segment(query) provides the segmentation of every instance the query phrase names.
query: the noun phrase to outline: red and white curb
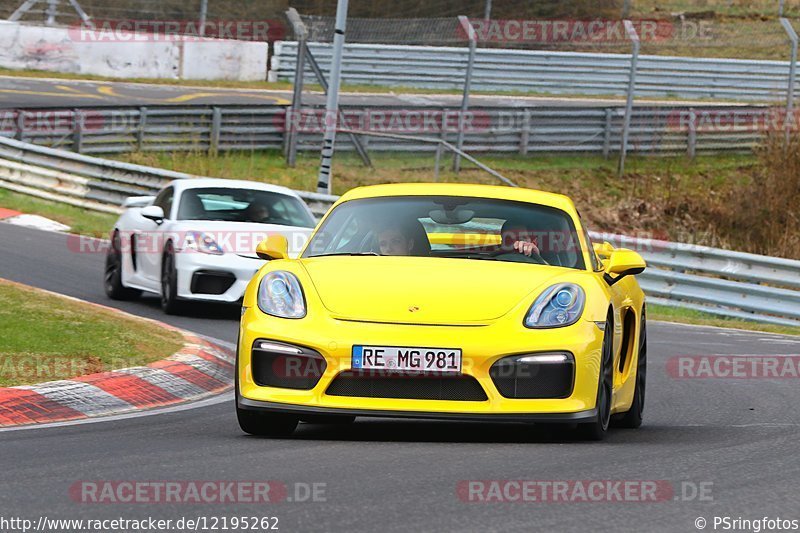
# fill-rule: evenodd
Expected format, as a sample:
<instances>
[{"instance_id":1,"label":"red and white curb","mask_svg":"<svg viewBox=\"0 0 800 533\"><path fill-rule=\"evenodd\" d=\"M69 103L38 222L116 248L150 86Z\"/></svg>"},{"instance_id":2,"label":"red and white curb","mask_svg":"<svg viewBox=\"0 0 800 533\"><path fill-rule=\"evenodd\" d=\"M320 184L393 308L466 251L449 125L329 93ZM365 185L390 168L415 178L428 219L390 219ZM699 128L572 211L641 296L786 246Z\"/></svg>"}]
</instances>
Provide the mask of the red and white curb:
<instances>
[{"instance_id":1,"label":"red and white curb","mask_svg":"<svg viewBox=\"0 0 800 533\"><path fill-rule=\"evenodd\" d=\"M233 352L184 332L186 343L182 349L171 357L148 365L92 374L71 379L48 382L35 385L0 388L0 427L28 424L57 422L128 413L133 411L167 406L197 400L226 391L232 387L233 367Z\"/></svg>"},{"instance_id":2,"label":"red and white curb","mask_svg":"<svg viewBox=\"0 0 800 533\"><path fill-rule=\"evenodd\" d=\"M153 320L133 317L151 322L156 326L180 332L184 338L184 347L168 358L146 365L87 375L70 379L0 389L0 427L59 422L122 414L194 401L224 392L232 388L235 356L233 351L205 340L195 335ZM99 307L124 315L131 316L119 310L88 302L82 302L88 305ZM63 298L76 299L58 295Z\"/></svg>"},{"instance_id":3,"label":"red and white curb","mask_svg":"<svg viewBox=\"0 0 800 533\"><path fill-rule=\"evenodd\" d=\"M63 232L69 231L70 227L50 219L38 215L26 214L16 211L0 207L0 221L15 225L20 226L38 229L46 231Z\"/></svg>"}]
</instances>

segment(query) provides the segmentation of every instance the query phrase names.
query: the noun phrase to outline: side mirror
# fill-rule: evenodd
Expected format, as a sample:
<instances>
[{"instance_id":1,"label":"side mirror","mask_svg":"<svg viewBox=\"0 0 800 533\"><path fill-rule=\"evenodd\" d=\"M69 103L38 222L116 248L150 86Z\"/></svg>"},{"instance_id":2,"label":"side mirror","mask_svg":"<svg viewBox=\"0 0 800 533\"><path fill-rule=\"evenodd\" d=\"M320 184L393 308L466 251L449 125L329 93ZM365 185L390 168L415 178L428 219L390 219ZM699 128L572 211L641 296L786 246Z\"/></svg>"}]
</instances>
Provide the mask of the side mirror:
<instances>
[{"instance_id":1,"label":"side mirror","mask_svg":"<svg viewBox=\"0 0 800 533\"><path fill-rule=\"evenodd\" d=\"M256 255L261 258L266 260L289 259L288 248L288 242L285 236L277 234L276 235L272 235L259 243L256 249Z\"/></svg>"},{"instance_id":2,"label":"side mirror","mask_svg":"<svg viewBox=\"0 0 800 533\"><path fill-rule=\"evenodd\" d=\"M605 241L602 243L593 243L593 249L595 253L599 258L604 259L608 259L612 253L615 249L609 242Z\"/></svg>"},{"instance_id":3,"label":"side mirror","mask_svg":"<svg viewBox=\"0 0 800 533\"><path fill-rule=\"evenodd\" d=\"M159 224L164 220L165 216L163 210L160 206L155 206L151 205L142 208L140 212L141 216L148 219L153 221Z\"/></svg>"},{"instance_id":4,"label":"side mirror","mask_svg":"<svg viewBox=\"0 0 800 533\"><path fill-rule=\"evenodd\" d=\"M627 276L639 274L645 270L646 264L641 255L634 251L628 249L620 248L612 251L606 264L604 278L610 286Z\"/></svg>"}]
</instances>

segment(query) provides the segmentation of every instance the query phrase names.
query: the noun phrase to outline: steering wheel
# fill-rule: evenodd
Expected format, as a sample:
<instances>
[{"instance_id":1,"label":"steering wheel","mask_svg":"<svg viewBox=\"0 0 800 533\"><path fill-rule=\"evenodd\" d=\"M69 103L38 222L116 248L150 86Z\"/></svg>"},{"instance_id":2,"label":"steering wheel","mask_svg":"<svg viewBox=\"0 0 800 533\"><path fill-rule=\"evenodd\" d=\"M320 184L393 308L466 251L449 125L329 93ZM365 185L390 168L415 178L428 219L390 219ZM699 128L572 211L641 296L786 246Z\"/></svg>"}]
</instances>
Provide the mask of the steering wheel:
<instances>
[{"instance_id":1,"label":"steering wheel","mask_svg":"<svg viewBox=\"0 0 800 533\"><path fill-rule=\"evenodd\" d=\"M536 264L549 265L538 252L536 252L529 256L515 251L510 252L501 248L490 252L487 255L496 259L511 262L515 262Z\"/></svg>"}]
</instances>

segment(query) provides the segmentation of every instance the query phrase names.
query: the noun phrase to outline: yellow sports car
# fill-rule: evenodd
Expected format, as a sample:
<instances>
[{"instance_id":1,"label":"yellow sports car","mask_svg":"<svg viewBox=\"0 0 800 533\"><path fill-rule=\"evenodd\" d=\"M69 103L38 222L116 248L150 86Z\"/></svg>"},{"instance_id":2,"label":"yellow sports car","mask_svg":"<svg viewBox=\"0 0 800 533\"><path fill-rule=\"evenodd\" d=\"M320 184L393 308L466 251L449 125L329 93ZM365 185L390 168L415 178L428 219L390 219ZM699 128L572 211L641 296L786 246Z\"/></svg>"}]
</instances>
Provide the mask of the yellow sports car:
<instances>
[{"instance_id":1,"label":"yellow sports car","mask_svg":"<svg viewBox=\"0 0 800 533\"><path fill-rule=\"evenodd\" d=\"M236 369L236 408L240 427L249 434L278 436L292 433L299 421L325 423L350 422L360 416L577 424L585 439L603 439L611 423L634 428L642 424L646 376L646 330L644 296L634 277L646 267L639 253L605 244L592 245L572 200L562 195L510 187L445 184L395 184L356 188L340 198L319 224L298 259L288 259L286 238L275 234L259 244L257 254L268 260L251 281L244 295Z\"/></svg>"}]
</instances>

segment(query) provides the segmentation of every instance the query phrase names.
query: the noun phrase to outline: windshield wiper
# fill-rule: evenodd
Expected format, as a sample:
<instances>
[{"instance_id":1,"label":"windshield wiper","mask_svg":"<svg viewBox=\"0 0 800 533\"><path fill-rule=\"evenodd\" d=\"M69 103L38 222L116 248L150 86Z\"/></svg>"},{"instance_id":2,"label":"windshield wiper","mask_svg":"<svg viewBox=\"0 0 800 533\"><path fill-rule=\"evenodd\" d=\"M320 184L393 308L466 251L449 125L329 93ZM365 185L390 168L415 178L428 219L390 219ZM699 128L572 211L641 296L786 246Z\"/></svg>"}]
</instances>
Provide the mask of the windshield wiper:
<instances>
[{"instance_id":1,"label":"windshield wiper","mask_svg":"<svg viewBox=\"0 0 800 533\"><path fill-rule=\"evenodd\" d=\"M440 256L444 258L461 259L472 259L476 260L495 261L500 261L497 258L489 256L482 256L478 255L468 256L464 255L460 256L455 256L445 255L447 256Z\"/></svg>"},{"instance_id":2,"label":"windshield wiper","mask_svg":"<svg viewBox=\"0 0 800 533\"><path fill-rule=\"evenodd\" d=\"M372 252L335 252L337 253L317 254L308 256L312 258L315 257L341 256L379 256L379 254Z\"/></svg>"}]
</instances>

